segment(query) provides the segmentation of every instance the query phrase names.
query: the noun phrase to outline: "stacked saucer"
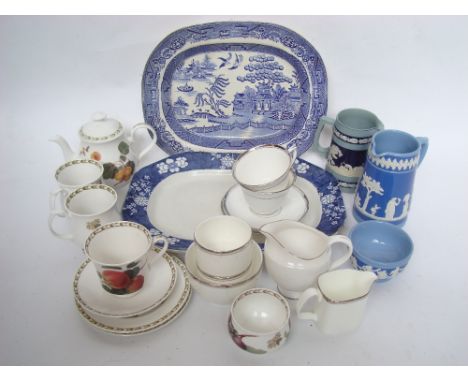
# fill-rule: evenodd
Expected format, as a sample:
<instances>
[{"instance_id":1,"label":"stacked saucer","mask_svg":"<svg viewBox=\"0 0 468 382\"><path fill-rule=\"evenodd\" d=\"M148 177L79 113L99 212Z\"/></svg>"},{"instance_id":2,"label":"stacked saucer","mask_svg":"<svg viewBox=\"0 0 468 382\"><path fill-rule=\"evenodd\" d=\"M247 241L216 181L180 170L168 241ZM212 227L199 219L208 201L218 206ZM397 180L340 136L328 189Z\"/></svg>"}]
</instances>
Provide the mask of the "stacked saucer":
<instances>
[{"instance_id":1,"label":"stacked saucer","mask_svg":"<svg viewBox=\"0 0 468 382\"><path fill-rule=\"evenodd\" d=\"M252 230L246 222L238 218L229 216L215 216L200 223L195 230L194 241L187 251L185 257L185 262L193 288L199 292L202 297L211 302L218 304L230 304L235 297L240 293L255 286L262 269L263 257L260 247L252 238Z\"/></svg>"},{"instance_id":2,"label":"stacked saucer","mask_svg":"<svg viewBox=\"0 0 468 382\"><path fill-rule=\"evenodd\" d=\"M89 259L82 264L76 274L73 285L76 305L81 316L90 324L104 331L116 334L127 335L139 334L158 329L175 320L183 311L190 299L191 289L186 268L180 260L165 253L162 258L153 264L149 272L145 286L136 295L129 297L124 297L108 293L101 287L99 279L93 265Z\"/></svg>"}]
</instances>

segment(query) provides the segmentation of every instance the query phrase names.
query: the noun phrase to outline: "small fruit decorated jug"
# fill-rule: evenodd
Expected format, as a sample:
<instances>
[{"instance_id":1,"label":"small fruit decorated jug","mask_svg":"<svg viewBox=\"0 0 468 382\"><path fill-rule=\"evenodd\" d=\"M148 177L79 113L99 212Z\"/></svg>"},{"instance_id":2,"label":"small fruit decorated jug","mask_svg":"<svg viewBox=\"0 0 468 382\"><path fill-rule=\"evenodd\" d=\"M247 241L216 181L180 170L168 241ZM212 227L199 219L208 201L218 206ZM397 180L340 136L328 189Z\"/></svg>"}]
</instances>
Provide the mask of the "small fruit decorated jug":
<instances>
[{"instance_id":1,"label":"small fruit decorated jug","mask_svg":"<svg viewBox=\"0 0 468 382\"><path fill-rule=\"evenodd\" d=\"M101 162L104 168L103 177L104 182L113 187L121 186L129 181L139 160L150 151L156 142L156 135L154 129L149 125L142 123L135 125L127 134L119 121L109 118L103 113L96 113L92 116L92 120L83 125L79 130L80 142L80 147L78 151L74 152L66 140L60 136L56 136L52 141L58 144L62 149L65 160L89 158ZM140 153L135 153L132 149L131 144L133 143L135 132L140 129L147 129L152 135L151 141Z\"/></svg>"}]
</instances>

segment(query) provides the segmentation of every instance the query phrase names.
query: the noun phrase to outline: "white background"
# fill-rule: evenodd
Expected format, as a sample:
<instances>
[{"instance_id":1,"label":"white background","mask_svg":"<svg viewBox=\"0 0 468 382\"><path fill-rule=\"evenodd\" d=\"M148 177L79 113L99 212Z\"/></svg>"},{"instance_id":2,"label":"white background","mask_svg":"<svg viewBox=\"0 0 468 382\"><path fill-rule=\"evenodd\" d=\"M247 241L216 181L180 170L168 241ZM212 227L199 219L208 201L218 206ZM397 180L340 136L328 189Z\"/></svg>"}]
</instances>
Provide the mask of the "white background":
<instances>
[{"instance_id":1,"label":"white background","mask_svg":"<svg viewBox=\"0 0 468 382\"><path fill-rule=\"evenodd\" d=\"M434 364L468 364L468 281L468 247L466 243L466 217L468 212L466 198L467 160L464 156L468 138L465 114L468 106L468 18L400 17L198 17L68 17L52 18L0 17L0 148L2 163L0 175L1 216L0 237L1 269L0 288L0 364L85 364L226 365L297 364L301 365ZM63 161L59 148L46 140L58 133L67 137L76 148L78 144L77 130L93 111L102 110L129 126L142 120L140 80L146 59L159 41L177 28L192 24L226 19L270 21L289 27L308 39L320 53L327 68L329 89L329 116L346 107L363 107L376 113L388 128L400 129L431 140L428 153L417 174L413 205L405 229L413 238L415 250L408 268L392 282L375 285L370 296L366 318L360 330L349 336L333 338L322 337L310 323L293 318L291 335L285 346L275 353L259 357L239 350L231 341L226 330L228 308L207 303L195 294L181 318L160 331L133 338L122 338L97 332L82 321L75 309L71 285L73 276L84 257L73 244L53 238L47 229L48 193L56 188L52 173ZM141 164L141 167L165 156L158 147ZM353 224L350 195L345 195L349 216L343 231ZM302 156L323 167L324 160L309 152ZM263 275L260 286L275 287L270 277Z\"/></svg>"}]
</instances>

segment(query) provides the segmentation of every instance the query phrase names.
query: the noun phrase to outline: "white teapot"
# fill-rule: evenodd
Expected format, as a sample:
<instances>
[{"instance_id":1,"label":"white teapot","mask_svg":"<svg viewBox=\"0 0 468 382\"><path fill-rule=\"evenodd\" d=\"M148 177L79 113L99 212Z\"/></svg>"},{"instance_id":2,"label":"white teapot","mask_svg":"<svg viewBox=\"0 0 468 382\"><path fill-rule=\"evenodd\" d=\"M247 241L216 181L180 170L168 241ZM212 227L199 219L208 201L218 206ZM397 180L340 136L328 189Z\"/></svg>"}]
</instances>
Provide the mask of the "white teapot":
<instances>
[{"instance_id":1,"label":"white teapot","mask_svg":"<svg viewBox=\"0 0 468 382\"><path fill-rule=\"evenodd\" d=\"M135 125L127 134L119 121L107 117L106 113L96 113L92 116L92 120L84 124L79 130L80 142L80 147L78 152L74 152L66 140L62 136L57 136L50 141L57 143L62 149L65 160L89 158L101 162L104 168L103 177L105 183L114 187L127 183L130 179L134 171L138 161L149 152L156 142L156 134L154 130L150 125L142 123ZM152 135L151 141L141 152L137 153L133 152L131 145L134 140L134 135L137 130L142 128L148 130Z\"/></svg>"}]
</instances>

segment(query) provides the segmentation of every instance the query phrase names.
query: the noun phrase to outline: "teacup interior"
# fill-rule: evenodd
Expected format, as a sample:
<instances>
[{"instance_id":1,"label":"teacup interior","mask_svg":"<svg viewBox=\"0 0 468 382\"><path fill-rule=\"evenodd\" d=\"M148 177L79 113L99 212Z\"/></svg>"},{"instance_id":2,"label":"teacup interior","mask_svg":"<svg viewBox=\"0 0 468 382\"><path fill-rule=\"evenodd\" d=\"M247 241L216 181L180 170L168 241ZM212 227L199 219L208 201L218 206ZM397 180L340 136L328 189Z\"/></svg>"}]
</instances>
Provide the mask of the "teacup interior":
<instances>
[{"instance_id":1,"label":"teacup interior","mask_svg":"<svg viewBox=\"0 0 468 382\"><path fill-rule=\"evenodd\" d=\"M206 220L198 225L195 232L195 239L198 244L208 250L216 252L229 252L240 248L247 244L250 241L252 233L251 228L247 223L238 218L229 216L218 216Z\"/></svg>"},{"instance_id":2,"label":"teacup interior","mask_svg":"<svg viewBox=\"0 0 468 382\"><path fill-rule=\"evenodd\" d=\"M102 174L102 169L99 165L92 163L81 163L73 164L64 168L59 172L57 174L57 181L65 186L77 186L84 185L95 182Z\"/></svg>"},{"instance_id":3,"label":"teacup interior","mask_svg":"<svg viewBox=\"0 0 468 382\"><path fill-rule=\"evenodd\" d=\"M286 309L282 302L277 298L267 293L254 293L242 297L235 306L232 313L235 320L241 327L249 331L260 333L268 333L282 328L288 319L288 314Z\"/></svg>"},{"instance_id":4,"label":"teacup interior","mask_svg":"<svg viewBox=\"0 0 468 382\"><path fill-rule=\"evenodd\" d=\"M111 227L96 234L89 242L87 249L88 256L92 259L102 264L113 265L117 265L136 260L146 253L150 248L152 243L145 232L135 227Z\"/></svg>"},{"instance_id":5,"label":"teacup interior","mask_svg":"<svg viewBox=\"0 0 468 382\"><path fill-rule=\"evenodd\" d=\"M401 229L391 224L383 223L367 224L367 222L356 227L350 235L353 243L353 247L358 256L376 261L382 263L391 263L403 260L411 254L412 250L412 242L408 235Z\"/></svg>"},{"instance_id":6,"label":"teacup interior","mask_svg":"<svg viewBox=\"0 0 468 382\"><path fill-rule=\"evenodd\" d=\"M241 184L254 186L266 184L274 181L282 177L289 170L291 158L289 154L286 150L279 148L270 146L256 149L243 155L238 161L235 167L235 176Z\"/></svg>"},{"instance_id":7,"label":"teacup interior","mask_svg":"<svg viewBox=\"0 0 468 382\"><path fill-rule=\"evenodd\" d=\"M79 192L72 193L66 200L66 205L71 212L77 215L96 215L107 211L116 203L117 195L107 188L78 189Z\"/></svg>"}]
</instances>

